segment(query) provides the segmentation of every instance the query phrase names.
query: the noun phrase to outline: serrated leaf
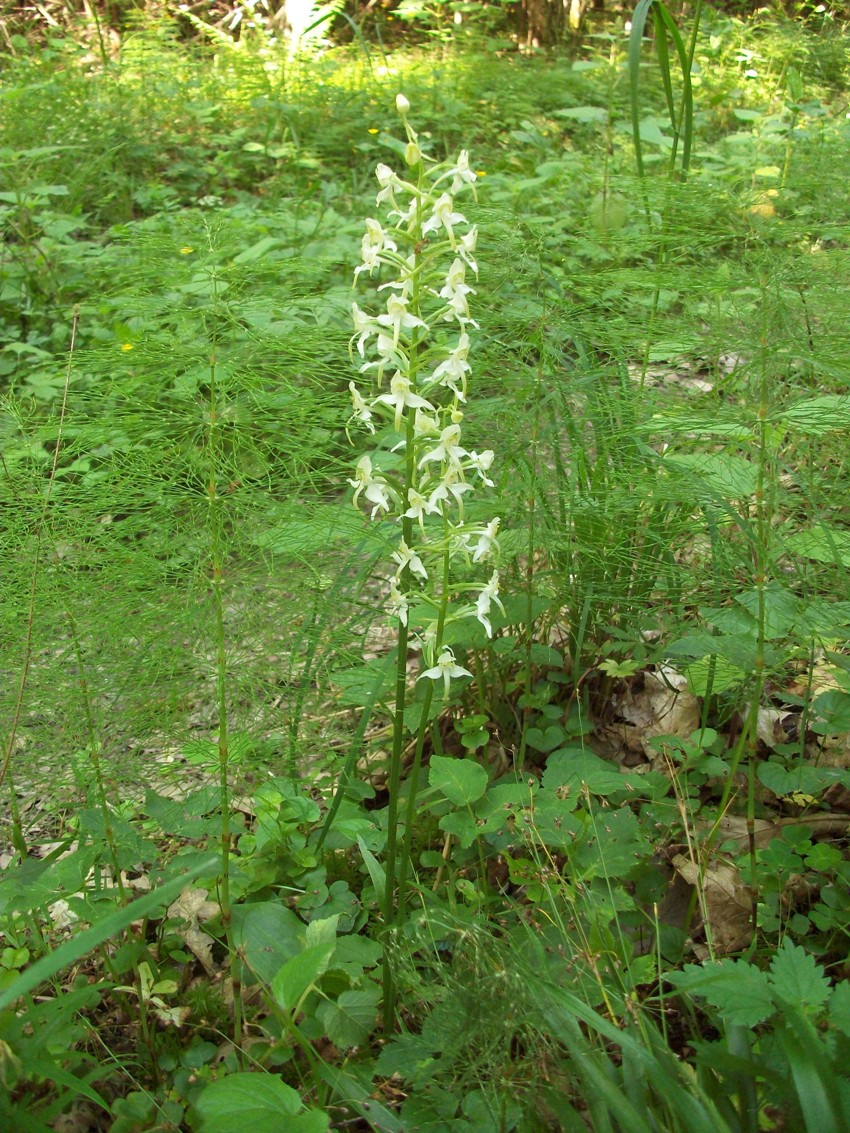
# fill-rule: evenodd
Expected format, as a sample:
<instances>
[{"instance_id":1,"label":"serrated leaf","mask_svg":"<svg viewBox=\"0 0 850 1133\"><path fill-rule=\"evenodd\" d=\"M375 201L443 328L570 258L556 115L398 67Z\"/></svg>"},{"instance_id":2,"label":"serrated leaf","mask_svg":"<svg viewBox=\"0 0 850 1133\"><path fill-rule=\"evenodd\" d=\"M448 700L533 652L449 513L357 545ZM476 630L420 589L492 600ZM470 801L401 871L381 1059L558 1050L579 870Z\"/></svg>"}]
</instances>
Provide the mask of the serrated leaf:
<instances>
[{"instance_id":1,"label":"serrated leaf","mask_svg":"<svg viewBox=\"0 0 850 1133\"><path fill-rule=\"evenodd\" d=\"M470 760L436 756L432 756L429 774L429 784L444 794L446 798L457 806L469 805L482 797L486 792L488 780L487 772L482 766Z\"/></svg>"},{"instance_id":2,"label":"serrated leaf","mask_svg":"<svg viewBox=\"0 0 850 1133\"><path fill-rule=\"evenodd\" d=\"M817 964L813 956L802 947L794 944L786 937L783 946L775 955L770 965L771 979L775 993L790 1004L803 1008L816 1009L822 1006L830 995L830 984L821 966Z\"/></svg>"},{"instance_id":3,"label":"serrated leaf","mask_svg":"<svg viewBox=\"0 0 850 1133\"><path fill-rule=\"evenodd\" d=\"M742 457L727 453L688 454L670 453L664 456L663 463L675 472L683 473L688 476L696 495L712 498L733 499L749 498L755 490L758 479L758 469L753 463Z\"/></svg>"},{"instance_id":4,"label":"serrated leaf","mask_svg":"<svg viewBox=\"0 0 850 1133\"><path fill-rule=\"evenodd\" d=\"M460 810L451 812L441 817L439 824L440 829L456 837L461 848L466 849L472 845L479 833L484 831L479 829L477 819L467 811Z\"/></svg>"},{"instance_id":5,"label":"serrated leaf","mask_svg":"<svg viewBox=\"0 0 850 1133\"><path fill-rule=\"evenodd\" d=\"M794 533L788 536L786 541L791 550L800 555L818 562L831 563L845 567L850 567L850 531L825 524L817 524L808 530Z\"/></svg>"},{"instance_id":6,"label":"serrated leaf","mask_svg":"<svg viewBox=\"0 0 850 1133\"><path fill-rule=\"evenodd\" d=\"M830 1026L838 1028L842 1033L850 1037L850 983L843 981L836 986L831 995L827 1012Z\"/></svg>"},{"instance_id":7,"label":"serrated leaf","mask_svg":"<svg viewBox=\"0 0 850 1133\"><path fill-rule=\"evenodd\" d=\"M850 397L842 395L825 395L806 399L784 408L777 416L778 422L805 435L822 435L831 431L850 428Z\"/></svg>"},{"instance_id":8,"label":"serrated leaf","mask_svg":"<svg viewBox=\"0 0 850 1133\"><path fill-rule=\"evenodd\" d=\"M375 1025L376 1009L380 999L380 991L375 987L366 987L362 989L354 989L342 992L336 1002L324 1002L316 1012L326 1031L327 1036L340 1050L362 1045L366 1042Z\"/></svg>"},{"instance_id":9,"label":"serrated leaf","mask_svg":"<svg viewBox=\"0 0 850 1133\"><path fill-rule=\"evenodd\" d=\"M767 974L745 962L725 959L719 962L702 965L686 965L683 971L670 973L667 978L678 990L703 997L719 1011L721 1018L729 1024L753 1027L767 1019L776 1011L769 979Z\"/></svg>"}]
</instances>

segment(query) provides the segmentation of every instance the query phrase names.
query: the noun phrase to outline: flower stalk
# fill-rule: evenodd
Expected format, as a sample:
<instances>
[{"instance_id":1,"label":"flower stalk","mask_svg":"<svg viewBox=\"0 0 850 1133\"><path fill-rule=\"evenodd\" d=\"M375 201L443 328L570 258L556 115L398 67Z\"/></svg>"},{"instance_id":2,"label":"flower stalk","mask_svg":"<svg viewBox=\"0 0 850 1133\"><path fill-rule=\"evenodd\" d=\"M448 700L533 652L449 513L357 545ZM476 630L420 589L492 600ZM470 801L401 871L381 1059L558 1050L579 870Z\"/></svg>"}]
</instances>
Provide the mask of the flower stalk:
<instances>
[{"instance_id":1,"label":"flower stalk","mask_svg":"<svg viewBox=\"0 0 850 1133\"><path fill-rule=\"evenodd\" d=\"M409 101L399 94L396 103L406 134L404 177L382 163L375 168L379 189L376 200L384 219L367 218L354 284L378 277L372 303L352 304L351 356L357 363L362 380L350 383L353 410L347 428L359 427L374 440L375 450L360 456L351 480L355 505L368 508L371 519L395 524L386 610L396 627L397 643L392 751L390 760L384 923L388 929L403 923L417 780L434 696L449 701L459 682L473 676L445 641L446 627L461 619L476 618L491 637L492 605L502 608L495 565L499 519L475 523L465 516L465 503L480 484L494 486L488 474L495 458L492 449L479 453L464 448L462 426L469 399L471 328L478 328L468 306L476 291L469 280L478 273L474 256L477 233L455 200L461 192L475 194L475 175L463 150L454 163L430 160L408 120ZM408 655L411 646L422 651L419 681L426 683L404 823L399 822L399 799L406 706L409 698ZM394 995L389 965L384 966L384 1015L387 1028L394 1022ZM470 575L486 572L484 579L470 581Z\"/></svg>"}]
</instances>

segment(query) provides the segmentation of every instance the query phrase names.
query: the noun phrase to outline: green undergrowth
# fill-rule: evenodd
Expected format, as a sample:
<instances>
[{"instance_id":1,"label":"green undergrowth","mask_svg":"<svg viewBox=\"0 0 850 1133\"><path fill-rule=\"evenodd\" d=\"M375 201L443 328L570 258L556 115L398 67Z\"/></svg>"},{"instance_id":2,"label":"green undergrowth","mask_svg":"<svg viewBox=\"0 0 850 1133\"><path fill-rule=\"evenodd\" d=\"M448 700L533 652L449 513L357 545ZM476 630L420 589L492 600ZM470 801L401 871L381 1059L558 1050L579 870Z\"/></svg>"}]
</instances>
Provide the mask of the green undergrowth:
<instances>
[{"instance_id":1,"label":"green undergrowth","mask_svg":"<svg viewBox=\"0 0 850 1133\"><path fill-rule=\"evenodd\" d=\"M267 38L181 40L176 22L138 22L105 66L84 45L55 37L3 57L0 301L0 708L5 850L0 887L0 1112L8 1129L229 1132L247 1122L255 1129L495 1130L840 1130L850 1125L847 856L850 721L848 459L847 45L834 26L698 12L688 130L677 112L689 87L656 30L631 72L624 25L602 21L568 53L527 57L480 36L390 54L367 41L291 59ZM500 516L500 610L449 625L443 642L468 675L430 695L416 649L403 656L385 610L399 525L352 508L350 487L364 439L348 391L362 361L351 343L351 288L365 217L375 217L375 163L402 164L394 97L403 89L422 143L441 161L469 149L479 198L462 204L479 231L464 445L496 452L486 513ZM400 916L392 924L395 833L387 843L391 812L404 833ZM383 469L396 467L398 434L384 427L374 439ZM410 677L394 749L399 674Z\"/></svg>"}]
</instances>

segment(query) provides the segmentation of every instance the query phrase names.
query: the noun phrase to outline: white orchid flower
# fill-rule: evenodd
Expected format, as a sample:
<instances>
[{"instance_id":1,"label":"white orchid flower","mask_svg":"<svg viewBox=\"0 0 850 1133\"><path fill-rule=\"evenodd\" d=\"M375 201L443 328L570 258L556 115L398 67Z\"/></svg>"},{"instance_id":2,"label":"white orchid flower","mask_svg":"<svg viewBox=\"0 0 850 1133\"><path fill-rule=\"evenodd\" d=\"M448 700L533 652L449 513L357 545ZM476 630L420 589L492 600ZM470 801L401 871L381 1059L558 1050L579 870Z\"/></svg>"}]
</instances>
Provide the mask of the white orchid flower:
<instances>
[{"instance_id":1,"label":"white orchid flower","mask_svg":"<svg viewBox=\"0 0 850 1133\"><path fill-rule=\"evenodd\" d=\"M472 370L467 360L470 344L469 336L464 331L460 337L457 346L450 354L435 370L430 380L449 388L461 402L466 402L466 374Z\"/></svg>"},{"instance_id":2,"label":"white orchid flower","mask_svg":"<svg viewBox=\"0 0 850 1133\"><path fill-rule=\"evenodd\" d=\"M450 680L462 677L472 677L472 673L456 663L453 652L448 647L444 647L437 660L436 665L420 674L419 681L425 678L444 681L444 698L448 699L450 692Z\"/></svg>"},{"instance_id":3,"label":"white orchid flower","mask_svg":"<svg viewBox=\"0 0 850 1133\"><path fill-rule=\"evenodd\" d=\"M480 591L476 603L476 617L484 627L488 637L492 637L492 628L489 618L490 607L492 602L496 603L504 616L505 614L504 606L498 596L499 592L499 572L495 569L490 579L484 588Z\"/></svg>"},{"instance_id":4,"label":"white orchid flower","mask_svg":"<svg viewBox=\"0 0 850 1133\"><path fill-rule=\"evenodd\" d=\"M477 237L478 233L477 226L474 226L458 241L457 250L460 256L477 276L478 273L478 267L473 255L476 247Z\"/></svg>"},{"instance_id":5,"label":"white orchid flower","mask_svg":"<svg viewBox=\"0 0 850 1133\"><path fill-rule=\"evenodd\" d=\"M382 262L381 257L384 252L397 252L397 245L390 238L378 221L368 217L365 221L366 231L361 242L361 253L362 263L354 270L355 281L361 272L366 271L371 275L374 268Z\"/></svg>"},{"instance_id":6,"label":"white orchid flower","mask_svg":"<svg viewBox=\"0 0 850 1133\"><path fill-rule=\"evenodd\" d=\"M472 559L473 563L477 563L488 557L499 548L496 537L500 526L500 518L496 516L479 534L479 538L475 547L472 551Z\"/></svg>"},{"instance_id":7,"label":"white orchid flower","mask_svg":"<svg viewBox=\"0 0 850 1133\"><path fill-rule=\"evenodd\" d=\"M477 179L476 173L470 168L468 150L462 150L458 157L456 165L449 170L444 176L452 176L452 183L449 191L454 195L466 184L473 186L473 194L475 195L474 185Z\"/></svg>"},{"instance_id":8,"label":"white orchid flower","mask_svg":"<svg viewBox=\"0 0 850 1133\"><path fill-rule=\"evenodd\" d=\"M361 357L365 357L364 345L370 337L378 332L378 327L374 319L358 307L357 302L352 302L352 318L355 333L352 337L351 342L358 337L357 349Z\"/></svg>"},{"instance_id":9,"label":"white orchid flower","mask_svg":"<svg viewBox=\"0 0 850 1133\"><path fill-rule=\"evenodd\" d=\"M417 409L414 416L414 437L418 439L425 436L434 437L438 436L440 431L439 419L430 416Z\"/></svg>"},{"instance_id":10,"label":"white orchid flower","mask_svg":"<svg viewBox=\"0 0 850 1133\"><path fill-rule=\"evenodd\" d=\"M405 188L404 184L392 169L385 164L379 163L376 167L375 174L381 188L376 198L376 204L381 205L386 199L390 202L393 208L397 208L394 193L397 189L402 192Z\"/></svg>"},{"instance_id":11,"label":"white orchid flower","mask_svg":"<svg viewBox=\"0 0 850 1133\"><path fill-rule=\"evenodd\" d=\"M358 461L355 472L355 479L348 479L348 483L355 488L353 503L357 504L361 492L368 501L374 505L371 512L371 518L374 518L376 513L379 509L385 512L390 511L390 487L386 480L379 474L373 474L371 459L367 454Z\"/></svg>"},{"instance_id":12,"label":"white orchid flower","mask_svg":"<svg viewBox=\"0 0 850 1133\"><path fill-rule=\"evenodd\" d=\"M429 496L429 505L432 510L437 508L442 501L447 501L451 495L457 505L460 517L463 518L463 493L474 490L472 485L461 479L459 470L455 468L449 468L441 481Z\"/></svg>"},{"instance_id":13,"label":"white orchid flower","mask_svg":"<svg viewBox=\"0 0 850 1133\"><path fill-rule=\"evenodd\" d=\"M408 330L419 327L429 330L428 324L408 311L408 299L403 296L392 294L387 299L387 312L376 317L375 321L382 326L392 329L392 341L393 347L398 346L400 334L404 330Z\"/></svg>"},{"instance_id":14,"label":"white orchid flower","mask_svg":"<svg viewBox=\"0 0 850 1133\"><path fill-rule=\"evenodd\" d=\"M354 381L350 381L349 384L353 405L354 411L352 415L352 419L357 419L363 422L366 426L370 433L375 433L375 428L372 422L372 412L355 385Z\"/></svg>"},{"instance_id":15,"label":"white orchid flower","mask_svg":"<svg viewBox=\"0 0 850 1133\"><path fill-rule=\"evenodd\" d=\"M412 385L410 379L397 371L392 378L390 384L390 392L379 396L375 399L375 403L384 403L394 408L394 427L397 432L401 430L402 417L405 408L436 410L432 404L412 391Z\"/></svg>"},{"instance_id":16,"label":"white orchid flower","mask_svg":"<svg viewBox=\"0 0 850 1133\"><path fill-rule=\"evenodd\" d=\"M378 387L382 384L384 373L387 368L407 372L410 367L409 359L407 354L400 345L394 345L392 337L381 332L377 336L374 350L377 357L375 361L364 363L360 368L360 373L365 373L371 370L377 370L376 376Z\"/></svg>"},{"instance_id":17,"label":"white orchid flower","mask_svg":"<svg viewBox=\"0 0 850 1133\"><path fill-rule=\"evenodd\" d=\"M430 514L440 514L439 503L434 501L434 497L428 498L411 486L408 491L409 508L404 512L402 516L417 520L420 526L424 531L424 516Z\"/></svg>"},{"instance_id":18,"label":"white orchid flower","mask_svg":"<svg viewBox=\"0 0 850 1133\"><path fill-rule=\"evenodd\" d=\"M405 541L401 540L397 551L392 553L391 557L397 564L396 578L400 577L406 566L411 574L417 574L426 581L428 577L427 572L418 554L407 545Z\"/></svg>"},{"instance_id":19,"label":"white orchid flower","mask_svg":"<svg viewBox=\"0 0 850 1133\"><path fill-rule=\"evenodd\" d=\"M490 487L494 487L494 482L488 478L487 474L493 463L495 455L493 450L488 449L479 454L473 450L468 455L470 465L486 485Z\"/></svg>"},{"instance_id":20,"label":"white orchid flower","mask_svg":"<svg viewBox=\"0 0 850 1133\"><path fill-rule=\"evenodd\" d=\"M407 597L398 588L396 578L390 579L390 596L386 611L392 616L398 617L401 624L405 627L408 623L408 619L409 603Z\"/></svg>"},{"instance_id":21,"label":"white orchid flower","mask_svg":"<svg viewBox=\"0 0 850 1133\"><path fill-rule=\"evenodd\" d=\"M453 198L447 193L443 193L434 204L431 216L422 224L422 234L426 236L428 232L444 228L452 247L456 247L456 240L454 234L454 225L467 223L465 216L455 211Z\"/></svg>"},{"instance_id":22,"label":"white orchid flower","mask_svg":"<svg viewBox=\"0 0 850 1133\"><path fill-rule=\"evenodd\" d=\"M444 462L451 467L460 468L460 461L468 452L460 446L461 429L459 424L452 424L441 430L439 446L427 453L419 462L419 468L432 461Z\"/></svg>"}]
</instances>

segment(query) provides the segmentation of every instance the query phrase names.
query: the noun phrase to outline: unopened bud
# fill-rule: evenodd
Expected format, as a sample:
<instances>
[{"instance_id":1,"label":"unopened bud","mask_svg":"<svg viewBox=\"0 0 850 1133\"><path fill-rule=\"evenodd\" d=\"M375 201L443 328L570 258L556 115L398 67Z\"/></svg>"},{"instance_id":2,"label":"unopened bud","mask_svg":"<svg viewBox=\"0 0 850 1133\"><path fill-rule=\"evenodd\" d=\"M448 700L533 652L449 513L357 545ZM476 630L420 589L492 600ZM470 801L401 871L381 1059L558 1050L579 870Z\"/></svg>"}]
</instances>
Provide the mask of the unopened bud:
<instances>
[{"instance_id":1,"label":"unopened bud","mask_svg":"<svg viewBox=\"0 0 850 1133\"><path fill-rule=\"evenodd\" d=\"M403 94L399 93L396 97L396 107L399 113L402 117L406 116L410 109L410 104L407 98Z\"/></svg>"},{"instance_id":2,"label":"unopened bud","mask_svg":"<svg viewBox=\"0 0 850 1133\"><path fill-rule=\"evenodd\" d=\"M418 164L421 160L422 156L421 151L416 142L411 141L407 143L404 154L406 163L412 167Z\"/></svg>"}]
</instances>

